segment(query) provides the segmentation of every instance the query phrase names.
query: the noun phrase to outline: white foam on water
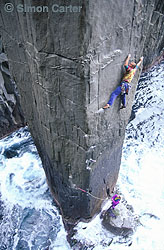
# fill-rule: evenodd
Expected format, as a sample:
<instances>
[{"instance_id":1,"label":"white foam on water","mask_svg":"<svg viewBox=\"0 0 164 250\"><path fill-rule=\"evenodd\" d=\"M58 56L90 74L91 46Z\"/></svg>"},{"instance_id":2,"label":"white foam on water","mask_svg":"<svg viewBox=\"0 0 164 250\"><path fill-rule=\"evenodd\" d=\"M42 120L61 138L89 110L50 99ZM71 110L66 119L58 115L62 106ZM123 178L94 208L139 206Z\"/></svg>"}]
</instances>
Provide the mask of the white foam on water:
<instances>
[{"instance_id":1,"label":"white foam on water","mask_svg":"<svg viewBox=\"0 0 164 250\"><path fill-rule=\"evenodd\" d=\"M140 83L142 89L137 91L136 100L136 106L138 105L136 113L136 118L128 125L123 150L122 160L118 183L121 191L124 195L128 203L132 205L136 214L140 216L140 221L142 225L138 226L136 231L131 238L131 244L124 242L120 243L120 237L113 237L113 241L110 246L103 246L102 242L107 233L101 225L101 220L99 219L99 215L88 224L80 223L77 227L78 231L75 238L85 243L91 244L91 243L95 244L94 250L100 249L105 250L123 250L127 249L134 250L163 250L164 248L163 234L164 230L164 176L164 94L164 64L162 64L153 68L147 75L143 77ZM86 226L88 230L82 228ZM112 235L106 237L112 237Z\"/></svg>"},{"instance_id":2,"label":"white foam on water","mask_svg":"<svg viewBox=\"0 0 164 250\"><path fill-rule=\"evenodd\" d=\"M155 67L153 72L150 72L147 78L145 78L147 86L142 90L142 99L143 107L136 112L136 117L128 126L124 145L121 169L119 179L119 185L127 200L133 207L136 213L141 216L140 220L143 225L138 227L136 232L133 236L133 244L128 248L132 249L155 250L160 250L164 249L164 243L162 239L164 230L164 216L163 212L164 208L164 132L164 114L163 116L164 108L164 86L163 82L164 78L163 69L163 64L159 67ZM147 101L151 95L150 103ZM152 78L148 78L150 74Z\"/></svg>"},{"instance_id":3,"label":"white foam on water","mask_svg":"<svg viewBox=\"0 0 164 250\"><path fill-rule=\"evenodd\" d=\"M100 214L98 214L93 218L91 222L87 223L82 222L78 223L78 225L74 228L78 231L77 232L74 237L77 240L81 242L87 246L93 245L96 246L92 249L97 250L97 249L102 250L109 249L109 243L111 242L113 235L113 234L108 231L103 227L101 223ZM103 210L107 209L110 206L111 202L107 201L106 202L103 209Z\"/></svg>"},{"instance_id":4,"label":"white foam on water","mask_svg":"<svg viewBox=\"0 0 164 250\"><path fill-rule=\"evenodd\" d=\"M22 209L19 211L23 211L24 208L29 210L35 208L36 214L38 210L38 217L35 225L31 225L32 230L30 234L26 236L25 240L28 241L28 246L32 247L37 238L40 231L42 231L43 237L46 236L46 232L47 224L44 230L44 222L47 216L52 218L52 225L49 225L49 227L54 227L54 232L58 231L55 242L51 242L49 249L51 250L55 249L70 250L70 247L67 241L66 236L66 231L65 231L61 216L59 214L58 210L52 203L52 198L47 193L48 189L48 185L47 185L44 171L42 167L41 161L37 153L36 148L33 144L29 144L26 152L26 148L23 152L18 149L19 155L8 159L3 155L5 149L11 147L16 144L21 145L22 142L26 141L30 138L30 134L22 128L18 131L14 133L10 136L0 141L0 149L1 153L0 158L0 181L1 199L4 203L6 208L5 209L6 215L5 221L9 221L2 225L1 230L7 229L6 232L10 233L9 227L12 227L12 219L13 209L17 207ZM13 245L13 249L16 249L20 236L19 229L17 229L17 232L14 237ZM59 220L58 225L54 224ZM20 222L21 220L21 213L20 216Z\"/></svg>"},{"instance_id":5,"label":"white foam on water","mask_svg":"<svg viewBox=\"0 0 164 250\"><path fill-rule=\"evenodd\" d=\"M3 168L0 168L0 177L2 197L3 200L7 199L11 203L20 205L24 207L32 205L33 206L37 205L38 201L38 197L43 195L47 188L47 186L43 169L41 166L41 162L36 159L36 157L29 153L25 153L22 157L17 158L7 159L3 162ZM35 188L36 192L33 192Z\"/></svg>"}]
</instances>

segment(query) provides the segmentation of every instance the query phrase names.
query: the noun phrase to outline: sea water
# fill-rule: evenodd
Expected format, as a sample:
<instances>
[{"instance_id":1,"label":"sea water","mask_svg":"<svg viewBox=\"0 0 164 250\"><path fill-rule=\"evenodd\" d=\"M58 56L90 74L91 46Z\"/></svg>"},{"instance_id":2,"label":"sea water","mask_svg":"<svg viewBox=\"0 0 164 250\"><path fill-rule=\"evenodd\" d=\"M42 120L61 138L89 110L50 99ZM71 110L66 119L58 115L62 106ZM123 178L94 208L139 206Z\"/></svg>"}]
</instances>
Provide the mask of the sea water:
<instances>
[{"instance_id":1,"label":"sea water","mask_svg":"<svg viewBox=\"0 0 164 250\"><path fill-rule=\"evenodd\" d=\"M127 239L115 236L102 227L101 223L100 214L96 215L90 223L84 223L80 222L76 227L77 231L74 238L85 246L79 249L98 250L119 250L123 249L140 250L164 250L163 234L164 230L164 165L164 62L154 67L147 73L143 73L139 83L133 108L133 115L135 117L129 124L126 130L126 135L123 148L122 159L118 182L119 188L124 195L129 204L133 206L135 214L139 217L140 223L135 233ZM71 248L67 241L62 219L53 201L47 185L45 176L40 159L27 127L19 130L0 141L0 226L0 250L63 250L70 250ZM104 209L109 206L110 201L105 201L102 209Z\"/></svg>"},{"instance_id":2,"label":"sea water","mask_svg":"<svg viewBox=\"0 0 164 250\"><path fill-rule=\"evenodd\" d=\"M136 232L133 237L133 243L130 248L132 249L155 250L160 250L164 249L164 241L162 240L164 229L164 148L164 61L161 64L154 67L147 73L143 74L140 81L136 95L136 99L133 108L136 118L129 123L126 132L126 137L124 143L121 169L119 177L119 185L121 190L124 194L129 204L133 206L135 211L140 217L142 225L138 227Z\"/></svg>"},{"instance_id":3,"label":"sea water","mask_svg":"<svg viewBox=\"0 0 164 250\"><path fill-rule=\"evenodd\" d=\"M0 192L1 190L0 203L0 250L47 250L45 249L69 250L70 248L66 238L66 234L61 217L53 201L47 185L44 171L37 151L27 127L26 128L22 128L6 138L0 141Z\"/></svg>"},{"instance_id":4,"label":"sea water","mask_svg":"<svg viewBox=\"0 0 164 250\"><path fill-rule=\"evenodd\" d=\"M163 250L164 248L163 234L164 230L164 62L154 67L148 73L143 73L139 82L133 107L133 120L127 125L126 134L123 147L122 158L118 182L119 189L124 195L128 203L133 206L134 212L139 218L140 223L132 237L128 239L113 236L105 231L101 224L100 216L98 214L89 224L83 223L79 223L77 227L78 232L75 236L75 238L88 245L95 245L95 247L91 247L87 249L100 250L120 250L124 249L139 250ZM103 208L109 207L109 202L106 202ZM112 238L112 243L110 243Z\"/></svg>"}]
</instances>

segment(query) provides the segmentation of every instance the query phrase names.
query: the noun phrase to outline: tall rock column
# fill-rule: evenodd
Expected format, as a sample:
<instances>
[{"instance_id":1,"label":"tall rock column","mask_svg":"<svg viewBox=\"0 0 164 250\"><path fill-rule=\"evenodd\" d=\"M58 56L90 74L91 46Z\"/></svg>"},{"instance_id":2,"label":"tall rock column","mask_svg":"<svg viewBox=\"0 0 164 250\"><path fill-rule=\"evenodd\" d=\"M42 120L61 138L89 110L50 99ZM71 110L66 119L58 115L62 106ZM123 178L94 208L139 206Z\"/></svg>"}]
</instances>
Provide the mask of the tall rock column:
<instances>
[{"instance_id":1,"label":"tall rock column","mask_svg":"<svg viewBox=\"0 0 164 250\"><path fill-rule=\"evenodd\" d=\"M126 0L118 1L100 0L81 0L59 1L35 1L31 0L25 1L10 1L13 5L13 12L4 12L4 3L1 3L1 31L5 49L10 60L10 69L18 86L21 97L21 103L31 132L42 160L48 183L56 201L61 208L65 217L76 219L82 217L86 218L91 216L99 210L103 199L107 198L106 189L112 190L116 183L118 176L121 158L122 146L126 127L131 113L131 108L140 71L139 69L133 81L131 92L127 99L127 106L126 110L120 110L120 101L119 97L109 111L97 114L97 110L107 102L111 93L120 83L124 70L122 65L128 53L131 53L134 60L138 60L142 54L151 22L155 0L136 1ZM93 196L88 195L80 189L90 192Z\"/></svg>"}]
</instances>

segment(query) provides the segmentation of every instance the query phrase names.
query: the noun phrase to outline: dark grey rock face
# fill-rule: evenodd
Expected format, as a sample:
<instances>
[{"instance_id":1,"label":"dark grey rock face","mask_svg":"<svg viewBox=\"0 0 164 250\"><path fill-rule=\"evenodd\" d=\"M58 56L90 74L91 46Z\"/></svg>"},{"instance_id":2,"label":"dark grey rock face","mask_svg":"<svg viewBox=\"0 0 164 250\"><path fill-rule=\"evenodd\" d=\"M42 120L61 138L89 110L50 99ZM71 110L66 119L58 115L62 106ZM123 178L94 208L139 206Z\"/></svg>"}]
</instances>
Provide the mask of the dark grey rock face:
<instances>
[{"instance_id":1,"label":"dark grey rock face","mask_svg":"<svg viewBox=\"0 0 164 250\"><path fill-rule=\"evenodd\" d=\"M24 118L22 110L21 110L19 97L15 83L12 79L9 71L8 60L6 55L3 51L3 47L0 39L0 137L1 137L21 126L24 125Z\"/></svg>"},{"instance_id":2,"label":"dark grey rock face","mask_svg":"<svg viewBox=\"0 0 164 250\"><path fill-rule=\"evenodd\" d=\"M144 63L145 69L156 61L158 61L162 58L164 58L164 1L158 0L156 0L153 7L153 12L151 18L149 27L145 42L144 50L144 54L145 60L144 58Z\"/></svg>"},{"instance_id":3,"label":"dark grey rock face","mask_svg":"<svg viewBox=\"0 0 164 250\"><path fill-rule=\"evenodd\" d=\"M154 56L158 56L161 51L163 32L156 22L153 29L152 20L158 1L152 0L137 1L125 0L120 1L98 0L70 0L69 5L77 6L81 6L80 11L75 13L61 12L53 13L52 6L57 1L42 1L42 5L48 6L48 12L19 12L17 8L19 1L12 1L15 10L10 13L3 11L5 5L0 2L1 12L1 30L6 52L10 61L10 69L18 86L21 97L21 102L28 124L42 160L49 185L54 196L66 217L76 219L80 217L89 217L99 210L102 201L89 196L78 188L89 191L93 195L102 199L106 198L106 187L111 191L115 185L118 177L125 129L129 119L137 82L139 78L140 71L139 69L132 83L132 88L127 100L127 109L119 110L120 102L118 97L111 109L101 113L96 113L108 100L111 93L119 84L123 75L123 63L128 53L132 53L132 59L138 61L142 53L146 55L146 62L150 63L154 58L149 56L148 41L151 29L156 30L153 46L159 46ZM40 5L40 1L28 1L26 5L35 7ZM60 1L60 5L68 5L65 1ZM163 11L159 7L157 11Z\"/></svg>"}]
</instances>

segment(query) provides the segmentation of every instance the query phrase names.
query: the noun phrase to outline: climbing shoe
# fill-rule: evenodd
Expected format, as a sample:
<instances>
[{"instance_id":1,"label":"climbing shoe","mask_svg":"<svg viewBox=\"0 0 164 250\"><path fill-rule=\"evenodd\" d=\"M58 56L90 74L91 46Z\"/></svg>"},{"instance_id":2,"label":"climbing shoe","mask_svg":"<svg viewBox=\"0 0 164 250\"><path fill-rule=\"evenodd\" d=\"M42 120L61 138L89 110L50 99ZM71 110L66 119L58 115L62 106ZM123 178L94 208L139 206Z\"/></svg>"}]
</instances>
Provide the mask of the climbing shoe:
<instances>
[{"instance_id":1,"label":"climbing shoe","mask_svg":"<svg viewBox=\"0 0 164 250\"><path fill-rule=\"evenodd\" d=\"M110 106L111 105L107 104L102 108L105 109L110 108Z\"/></svg>"},{"instance_id":2,"label":"climbing shoe","mask_svg":"<svg viewBox=\"0 0 164 250\"><path fill-rule=\"evenodd\" d=\"M126 108L126 106L121 106L120 109L122 109Z\"/></svg>"}]
</instances>

